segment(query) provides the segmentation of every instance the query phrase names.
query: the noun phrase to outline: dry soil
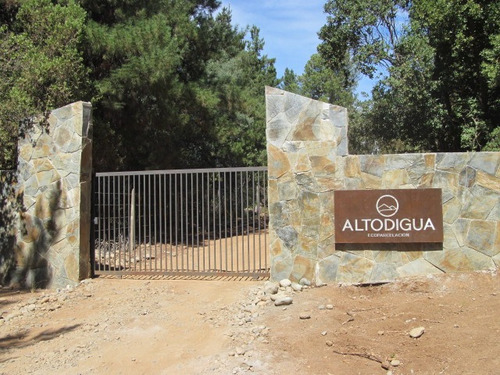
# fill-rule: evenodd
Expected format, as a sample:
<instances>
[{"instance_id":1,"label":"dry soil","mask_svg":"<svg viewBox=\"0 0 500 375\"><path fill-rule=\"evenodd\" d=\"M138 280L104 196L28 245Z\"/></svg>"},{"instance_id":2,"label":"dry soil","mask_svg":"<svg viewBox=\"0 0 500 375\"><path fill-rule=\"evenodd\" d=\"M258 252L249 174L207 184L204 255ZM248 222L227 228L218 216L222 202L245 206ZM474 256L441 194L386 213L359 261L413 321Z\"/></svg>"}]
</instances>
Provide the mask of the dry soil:
<instances>
[{"instance_id":1,"label":"dry soil","mask_svg":"<svg viewBox=\"0 0 500 375\"><path fill-rule=\"evenodd\" d=\"M411 278L376 286L354 286L332 285L308 288L299 292L283 287L279 293L293 297L292 305L277 307L266 293L266 282L235 279L124 279L98 278L84 281L76 287L55 291L36 291L24 292L3 287L0 292L0 374L253 374L436 374L500 374L500 278L496 272L479 272ZM410 330L423 326L424 332L419 338L409 337Z\"/></svg>"}]
</instances>

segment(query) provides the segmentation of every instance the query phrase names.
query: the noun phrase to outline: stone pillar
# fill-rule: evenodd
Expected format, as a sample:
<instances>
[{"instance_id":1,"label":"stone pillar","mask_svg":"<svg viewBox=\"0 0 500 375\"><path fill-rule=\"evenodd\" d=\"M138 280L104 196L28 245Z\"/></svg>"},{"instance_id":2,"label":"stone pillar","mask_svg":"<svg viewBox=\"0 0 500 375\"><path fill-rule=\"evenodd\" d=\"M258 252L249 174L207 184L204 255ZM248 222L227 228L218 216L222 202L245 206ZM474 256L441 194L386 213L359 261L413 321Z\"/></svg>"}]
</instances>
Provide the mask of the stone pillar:
<instances>
[{"instance_id":1,"label":"stone pillar","mask_svg":"<svg viewBox=\"0 0 500 375\"><path fill-rule=\"evenodd\" d=\"M18 141L18 184L17 193L22 202L16 246L17 267L13 281L32 287L50 287L54 288L72 285L91 275L90 263L91 195L92 148L91 133L91 103L77 102L51 112L47 124L35 123Z\"/></svg>"},{"instance_id":2,"label":"stone pillar","mask_svg":"<svg viewBox=\"0 0 500 375\"><path fill-rule=\"evenodd\" d=\"M336 176L337 156L347 155L347 112L345 108L314 100L274 88L266 87L266 127L269 182L271 276L275 280L289 278L297 281L304 277L313 280L318 258L323 258L335 250L333 217L334 210L333 191L342 187L343 181Z\"/></svg>"}]
</instances>

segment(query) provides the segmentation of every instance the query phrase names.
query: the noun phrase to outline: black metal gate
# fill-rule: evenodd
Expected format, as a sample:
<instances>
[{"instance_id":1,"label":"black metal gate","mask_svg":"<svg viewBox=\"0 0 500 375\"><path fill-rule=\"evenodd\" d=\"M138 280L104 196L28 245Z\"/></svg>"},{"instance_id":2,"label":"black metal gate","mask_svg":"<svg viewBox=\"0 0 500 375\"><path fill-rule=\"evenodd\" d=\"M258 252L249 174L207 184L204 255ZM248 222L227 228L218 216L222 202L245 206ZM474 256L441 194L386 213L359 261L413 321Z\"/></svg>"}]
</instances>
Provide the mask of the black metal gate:
<instances>
[{"instance_id":1,"label":"black metal gate","mask_svg":"<svg viewBox=\"0 0 500 375\"><path fill-rule=\"evenodd\" d=\"M96 173L94 180L93 206L94 228L94 273L100 274L215 275L265 277L269 275L267 233L268 220L267 197L267 167L235 168L128 172Z\"/></svg>"}]
</instances>

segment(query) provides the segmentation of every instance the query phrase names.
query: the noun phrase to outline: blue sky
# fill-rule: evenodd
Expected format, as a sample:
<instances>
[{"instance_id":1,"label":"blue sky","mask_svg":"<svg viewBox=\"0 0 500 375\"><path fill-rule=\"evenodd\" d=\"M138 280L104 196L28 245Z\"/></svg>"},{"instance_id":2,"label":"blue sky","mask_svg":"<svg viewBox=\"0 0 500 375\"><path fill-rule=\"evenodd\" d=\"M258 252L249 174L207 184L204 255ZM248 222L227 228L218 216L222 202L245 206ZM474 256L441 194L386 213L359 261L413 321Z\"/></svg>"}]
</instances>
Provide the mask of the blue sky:
<instances>
[{"instance_id":1,"label":"blue sky","mask_svg":"<svg viewBox=\"0 0 500 375\"><path fill-rule=\"evenodd\" d=\"M285 68L293 69L296 74L302 74L305 66L311 55L317 52L317 47L320 41L317 35L322 26L326 24L326 15L322 9L326 0L221 0L223 6L231 8L233 19L233 24L243 28L249 25L256 25L260 30L260 36L265 40L264 54L276 59L276 66L278 77L282 76ZM369 92L372 85L369 80L365 79L360 82L357 92L365 91Z\"/></svg>"}]
</instances>

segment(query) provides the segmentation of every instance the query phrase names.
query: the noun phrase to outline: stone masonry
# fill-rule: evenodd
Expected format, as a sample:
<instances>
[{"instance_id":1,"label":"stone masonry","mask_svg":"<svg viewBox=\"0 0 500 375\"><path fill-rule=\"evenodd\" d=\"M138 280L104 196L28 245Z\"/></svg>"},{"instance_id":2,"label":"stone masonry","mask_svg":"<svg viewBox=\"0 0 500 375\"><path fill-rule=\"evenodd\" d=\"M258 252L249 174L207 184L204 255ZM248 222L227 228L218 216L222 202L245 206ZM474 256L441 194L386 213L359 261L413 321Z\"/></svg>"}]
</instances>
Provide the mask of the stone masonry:
<instances>
[{"instance_id":1,"label":"stone masonry","mask_svg":"<svg viewBox=\"0 0 500 375\"><path fill-rule=\"evenodd\" d=\"M347 109L272 88L266 87L267 141L269 180L270 240L271 277L276 280L287 278L297 281L304 277L321 284L331 282L358 283L370 283L393 280L398 277L447 272L496 269L500 264L500 152L472 153L441 153L386 155L348 155L347 122ZM395 189L442 188L444 239L443 244L336 244L334 229L334 190Z\"/></svg>"},{"instance_id":2,"label":"stone masonry","mask_svg":"<svg viewBox=\"0 0 500 375\"><path fill-rule=\"evenodd\" d=\"M67 285L75 285L78 281L90 276L90 206L92 161L91 124L91 104L82 102L76 102L51 112L46 125L36 123L18 143L18 177L17 194L22 205L17 233L17 243L15 248L16 264L13 281L32 287L63 287Z\"/></svg>"}]
</instances>

